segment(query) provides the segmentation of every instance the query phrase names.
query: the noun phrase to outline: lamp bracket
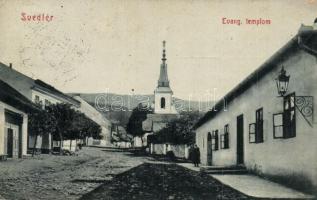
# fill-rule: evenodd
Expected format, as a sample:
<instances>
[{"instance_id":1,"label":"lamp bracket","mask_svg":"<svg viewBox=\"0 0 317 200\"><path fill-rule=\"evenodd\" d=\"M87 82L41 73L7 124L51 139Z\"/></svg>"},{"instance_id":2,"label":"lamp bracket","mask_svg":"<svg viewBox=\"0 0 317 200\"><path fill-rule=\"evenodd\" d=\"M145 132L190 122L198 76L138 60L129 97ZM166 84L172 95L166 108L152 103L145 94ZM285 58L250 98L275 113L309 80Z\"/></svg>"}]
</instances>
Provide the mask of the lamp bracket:
<instances>
[{"instance_id":1,"label":"lamp bracket","mask_svg":"<svg viewBox=\"0 0 317 200\"><path fill-rule=\"evenodd\" d=\"M314 106L313 96L295 96L294 104L306 121L311 127L313 127L314 117Z\"/></svg>"}]
</instances>

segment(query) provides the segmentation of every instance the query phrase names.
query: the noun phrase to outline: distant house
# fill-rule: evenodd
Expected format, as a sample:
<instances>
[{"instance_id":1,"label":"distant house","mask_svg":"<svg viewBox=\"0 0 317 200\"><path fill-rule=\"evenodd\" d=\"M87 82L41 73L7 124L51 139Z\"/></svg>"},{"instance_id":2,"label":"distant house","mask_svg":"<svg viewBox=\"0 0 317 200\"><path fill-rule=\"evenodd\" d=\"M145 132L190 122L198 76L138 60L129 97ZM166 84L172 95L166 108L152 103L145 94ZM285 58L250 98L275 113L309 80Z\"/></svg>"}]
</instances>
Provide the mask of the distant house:
<instances>
[{"instance_id":1,"label":"distant house","mask_svg":"<svg viewBox=\"0 0 317 200\"><path fill-rule=\"evenodd\" d=\"M52 86L40 80L39 79L35 80L17 71L13 68L11 64L8 66L0 62L0 79L8 84L13 88L23 95L27 99L39 105L44 109L47 105L59 103L66 103L71 104L74 108L78 108L80 106L80 102L67 95L56 89ZM36 149L40 149L44 153L48 153L51 149L52 139L51 135L46 135L44 136L38 136ZM28 139L28 149L32 149L34 146L35 137L29 134Z\"/></svg>"},{"instance_id":2,"label":"distant house","mask_svg":"<svg viewBox=\"0 0 317 200\"><path fill-rule=\"evenodd\" d=\"M124 127L121 126L117 124L113 124L112 129L112 141L113 145L122 148L128 148L132 146L133 136L127 133L127 132Z\"/></svg>"},{"instance_id":3,"label":"distant house","mask_svg":"<svg viewBox=\"0 0 317 200\"><path fill-rule=\"evenodd\" d=\"M316 148L317 134L316 113L313 108L317 106L316 100L317 92L317 23L312 26L302 26L297 35L293 38L255 71L235 87L216 104L212 111L207 112L205 116L201 118L195 126L196 132L196 142L200 149L202 164L223 166L238 165L243 165L252 171L272 177L277 177L299 185L313 185L317 190L317 163Z\"/></svg>"},{"instance_id":4,"label":"distant house","mask_svg":"<svg viewBox=\"0 0 317 200\"><path fill-rule=\"evenodd\" d=\"M80 95L73 95L73 98L80 102L81 104L81 106L77 108L76 109L83 113L89 118L101 126L101 144L107 146L111 145L111 126L112 126L111 122L107 119L98 111L92 106L80 97Z\"/></svg>"},{"instance_id":5,"label":"distant house","mask_svg":"<svg viewBox=\"0 0 317 200\"><path fill-rule=\"evenodd\" d=\"M28 124L28 113L38 109L35 104L34 104L14 89L4 82L0 80L0 158L10 157L13 158L20 158L27 154L27 146Z\"/></svg>"}]
</instances>

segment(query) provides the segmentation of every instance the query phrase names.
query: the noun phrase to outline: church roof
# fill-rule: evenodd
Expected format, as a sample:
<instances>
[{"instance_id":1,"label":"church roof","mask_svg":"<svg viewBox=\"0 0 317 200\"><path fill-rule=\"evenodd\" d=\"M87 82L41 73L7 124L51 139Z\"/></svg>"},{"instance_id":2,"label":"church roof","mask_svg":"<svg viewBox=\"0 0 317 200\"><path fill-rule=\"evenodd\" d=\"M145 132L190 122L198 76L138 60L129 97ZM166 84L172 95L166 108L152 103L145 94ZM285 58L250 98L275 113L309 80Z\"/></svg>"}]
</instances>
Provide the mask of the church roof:
<instances>
[{"instance_id":1,"label":"church roof","mask_svg":"<svg viewBox=\"0 0 317 200\"><path fill-rule=\"evenodd\" d=\"M155 92L164 93L172 93L172 91L170 87L162 87L158 86L155 90Z\"/></svg>"},{"instance_id":2,"label":"church roof","mask_svg":"<svg viewBox=\"0 0 317 200\"><path fill-rule=\"evenodd\" d=\"M142 127L145 132L150 132L154 131L155 132L165 127L167 123L168 123L179 118L181 116L177 114L147 114L147 118L146 120L142 122Z\"/></svg>"}]
</instances>

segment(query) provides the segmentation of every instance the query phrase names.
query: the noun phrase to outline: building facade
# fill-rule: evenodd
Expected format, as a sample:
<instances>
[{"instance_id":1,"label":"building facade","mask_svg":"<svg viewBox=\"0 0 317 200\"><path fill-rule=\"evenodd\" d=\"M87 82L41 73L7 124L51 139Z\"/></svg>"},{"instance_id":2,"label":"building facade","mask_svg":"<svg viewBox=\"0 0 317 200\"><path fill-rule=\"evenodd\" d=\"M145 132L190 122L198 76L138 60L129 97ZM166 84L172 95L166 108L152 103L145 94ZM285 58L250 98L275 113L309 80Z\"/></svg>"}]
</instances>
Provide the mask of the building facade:
<instances>
[{"instance_id":1,"label":"building facade","mask_svg":"<svg viewBox=\"0 0 317 200\"><path fill-rule=\"evenodd\" d=\"M78 110L83 113L89 118L98 124L101 128L101 142L103 145L110 146L111 144L111 126L112 126L111 122L107 119L98 111L92 106L80 97L80 95L74 95L73 98L80 102L81 106L79 108L75 108Z\"/></svg>"},{"instance_id":2,"label":"building facade","mask_svg":"<svg viewBox=\"0 0 317 200\"><path fill-rule=\"evenodd\" d=\"M43 109L47 106L51 104L62 103L66 103L71 105L75 108L80 107L80 102L63 93L56 89L52 86L38 79L35 80L13 69L12 64L8 66L0 62L0 80L5 82L20 93L26 98L34 103L38 105ZM52 139L51 135L46 135L44 136L38 136L35 148L40 150L45 153L50 152L52 145ZM29 134L28 139L28 149L34 148L35 138L33 134Z\"/></svg>"},{"instance_id":3,"label":"building facade","mask_svg":"<svg viewBox=\"0 0 317 200\"><path fill-rule=\"evenodd\" d=\"M37 107L29 101L22 95L7 84L0 80L0 159L11 158L21 158L27 154L27 147L28 125L28 113L32 111L37 109Z\"/></svg>"},{"instance_id":4,"label":"building facade","mask_svg":"<svg viewBox=\"0 0 317 200\"><path fill-rule=\"evenodd\" d=\"M248 169L257 173L303 184L316 190L317 186L317 144L317 134L316 113L313 108L317 106L315 98L317 94L317 31L314 27L302 26L299 33L255 71L244 80L217 103L214 108L201 118L195 126L196 132L196 142L201 152L201 162L205 165L216 165L220 166L243 165ZM280 83L285 82L289 83L281 87ZM279 95L277 91L282 91L283 95ZM284 80L277 78L283 76Z\"/></svg>"}]
</instances>

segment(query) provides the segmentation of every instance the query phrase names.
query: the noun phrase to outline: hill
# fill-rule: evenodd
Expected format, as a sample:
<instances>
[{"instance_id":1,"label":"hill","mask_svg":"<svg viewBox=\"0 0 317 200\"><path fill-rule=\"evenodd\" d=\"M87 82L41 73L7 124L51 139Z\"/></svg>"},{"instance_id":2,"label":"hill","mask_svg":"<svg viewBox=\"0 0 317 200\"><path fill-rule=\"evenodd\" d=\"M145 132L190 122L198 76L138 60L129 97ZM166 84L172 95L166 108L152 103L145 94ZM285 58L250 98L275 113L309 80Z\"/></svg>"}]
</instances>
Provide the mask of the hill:
<instances>
[{"instance_id":1,"label":"hill","mask_svg":"<svg viewBox=\"0 0 317 200\"><path fill-rule=\"evenodd\" d=\"M70 95L80 95L80 97L93 106L107 118L113 121L118 121L121 125L125 126L127 123L133 109L140 103L153 107L154 101L154 95L125 95L110 93L70 93ZM192 101L180 99L174 97L173 99L175 107L178 112L191 111L198 111L202 113L207 112L209 108L213 106L212 102L207 103L207 102Z\"/></svg>"}]
</instances>

